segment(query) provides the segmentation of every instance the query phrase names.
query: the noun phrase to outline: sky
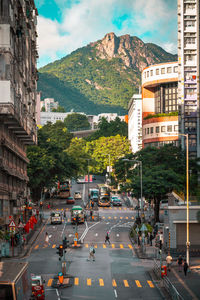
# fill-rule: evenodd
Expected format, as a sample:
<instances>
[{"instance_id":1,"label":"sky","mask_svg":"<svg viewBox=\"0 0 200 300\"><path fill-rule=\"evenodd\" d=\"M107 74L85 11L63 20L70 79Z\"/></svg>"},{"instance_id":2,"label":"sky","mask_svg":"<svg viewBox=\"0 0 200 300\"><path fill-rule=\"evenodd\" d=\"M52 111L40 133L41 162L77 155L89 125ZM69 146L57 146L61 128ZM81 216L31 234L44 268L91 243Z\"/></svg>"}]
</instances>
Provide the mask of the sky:
<instances>
[{"instance_id":1,"label":"sky","mask_svg":"<svg viewBox=\"0 0 200 300\"><path fill-rule=\"evenodd\" d=\"M108 32L113 32L118 36L129 34L132 36L136 36L143 40L145 43L149 42L157 44L169 52L174 54L177 53L177 0L34 0L39 13L37 29L38 31L38 47L39 53L38 68L63 57L69 54L73 51L90 43L102 39Z\"/></svg>"}]
</instances>

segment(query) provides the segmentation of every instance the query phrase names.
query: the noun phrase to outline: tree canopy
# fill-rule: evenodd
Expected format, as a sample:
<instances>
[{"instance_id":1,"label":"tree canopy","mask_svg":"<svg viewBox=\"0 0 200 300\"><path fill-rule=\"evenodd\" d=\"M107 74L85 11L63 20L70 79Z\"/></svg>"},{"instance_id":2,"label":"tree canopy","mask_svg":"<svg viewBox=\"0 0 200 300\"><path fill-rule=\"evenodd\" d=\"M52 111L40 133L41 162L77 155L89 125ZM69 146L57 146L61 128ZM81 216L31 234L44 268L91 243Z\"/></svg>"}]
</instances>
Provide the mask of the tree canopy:
<instances>
[{"instance_id":1,"label":"tree canopy","mask_svg":"<svg viewBox=\"0 0 200 300\"><path fill-rule=\"evenodd\" d=\"M86 115L75 113L71 113L73 114L69 114L64 120L64 123L66 127L69 131L73 131L85 129L89 129L90 127L90 123L89 123Z\"/></svg>"}]
</instances>

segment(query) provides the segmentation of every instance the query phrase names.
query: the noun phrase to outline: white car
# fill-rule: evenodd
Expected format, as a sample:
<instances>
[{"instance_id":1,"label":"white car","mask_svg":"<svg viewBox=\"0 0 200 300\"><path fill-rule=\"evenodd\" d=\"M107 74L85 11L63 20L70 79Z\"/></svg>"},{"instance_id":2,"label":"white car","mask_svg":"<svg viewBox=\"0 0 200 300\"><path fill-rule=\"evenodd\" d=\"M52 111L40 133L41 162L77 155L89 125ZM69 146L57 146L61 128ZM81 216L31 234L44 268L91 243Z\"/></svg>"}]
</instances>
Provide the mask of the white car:
<instances>
[{"instance_id":1,"label":"white car","mask_svg":"<svg viewBox=\"0 0 200 300\"><path fill-rule=\"evenodd\" d=\"M81 192L80 191L76 191L74 194L74 198L75 200L79 200L82 199Z\"/></svg>"}]
</instances>

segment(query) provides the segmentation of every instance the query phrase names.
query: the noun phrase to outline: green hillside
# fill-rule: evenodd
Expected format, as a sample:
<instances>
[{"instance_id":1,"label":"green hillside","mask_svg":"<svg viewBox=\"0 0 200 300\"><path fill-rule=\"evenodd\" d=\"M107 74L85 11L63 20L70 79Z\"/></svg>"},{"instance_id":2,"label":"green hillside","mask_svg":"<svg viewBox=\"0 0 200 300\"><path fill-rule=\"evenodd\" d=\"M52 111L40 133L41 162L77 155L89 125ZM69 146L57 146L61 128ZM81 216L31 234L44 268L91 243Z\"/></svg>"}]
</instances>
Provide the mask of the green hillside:
<instances>
[{"instance_id":1,"label":"green hillside","mask_svg":"<svg viewBox=\"0 0 200 300\"><path fill-rule=\"evenodd\" d=\"M147 65L147 61L151 60L155 63L176 60L176 56L170 54L166 52L161 48L153 44L145 44L136 37L129 37L129 47L126 46L127 36L118 37L114 35L114 39L110 45L110 38L107 43L106 35L102 40L79 49L73 52L69 55L63 58L45 66L39 70L38 90L42 91L42 98L51 97L58 101L60 105L65 107L66 111L73 109L75 111L84 112L88 114L96 114L104 112L116 112L123 115L127 110L127 106L130 99L134 93L138 93L138 88L140 84L141 69ZM138 50L141 54L138 57ZM125 41L122 39L125 37Z\"/></svg>"}]
</instances>

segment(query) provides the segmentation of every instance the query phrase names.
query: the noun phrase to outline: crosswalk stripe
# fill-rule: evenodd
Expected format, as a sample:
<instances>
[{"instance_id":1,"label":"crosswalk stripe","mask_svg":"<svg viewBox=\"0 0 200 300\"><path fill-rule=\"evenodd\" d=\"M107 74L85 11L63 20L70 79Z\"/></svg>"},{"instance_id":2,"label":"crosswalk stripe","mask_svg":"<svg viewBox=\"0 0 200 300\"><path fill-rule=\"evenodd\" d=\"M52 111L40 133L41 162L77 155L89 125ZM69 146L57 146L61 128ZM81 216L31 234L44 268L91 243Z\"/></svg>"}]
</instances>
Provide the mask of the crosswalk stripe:
<instances>
[{"instance_id":1,"label":"crosswalk stripe","mask_svg":"<svg viewBox=\"0 0 200 300\"><path fill-rule=\"evenodd\" d=\"M53 279L52 278L48 280L47 286L50 287L52 285Z\"/></svg>"},{"instance_id":2,"label":"crosswalk stripe","mask_svg":"<svg viewBox=\"0 0 200 300\"><path fill-rule=\"evenodd\" d=\"M117 219L116 215L114 218L115 219Z\"/></svg>"},{"instance_id":3,"label":"crosswalk stripe","mask_svg":"<svg viewBox=\"0 0 200 300\"><path fill-rule=\"evenodd\" d=\"M138 287L142 287L142 285L141 285L139 280L135 280L135 282L137 286Z\"/></svg>"},{"instance_id":4,"label":"crosswalk stripe","mask_svg":"<svg viewBox=\"0 0 200 300\"><path fill-rule=\"evenodd\" d=\"M120 248L123 249L124 248L123 244L120 244Z\"/></svg>"},{"instance_id":5,"label":"crosswalk stripe","mask_svg":"<svg viewBox=\"0 0 200 300\"><path fill-rule=\"evenodd\" d=\"M103 219L105 219L104 215L102 218Z\"/></svg>"},{"instance_id":6,"label":"crosswalk stripe","mask_svg":"<svg viewBox=\"0 0 200 300\"><path fill-rule=\"evenodd\" d=\"M80 278L76 277L74 279L74 285L79 285L79 279Z\"/></svg>"},{"instance_id":7,"label":"crosswalk stripe","mask_svg":"<svg viewBox=\"0 0 200 300\"><path fill-rule=\"evenodd\" d=\"M134 219L134 217L131 218Z\"/></svg>"},{"instance_id":8,"label":"crosswalk stripe","mask_svg":"<svg viewBox=\"0 0 200 300\"><path fill-rule=\"evenodd\" d=\"M154 283L153 285L152 281L147 281L147 282L151 288L154 288Z\"/></svg>"},{"instance_id":9,"label":"crosswalk stripe","mask_svg":"<svg viewBox=\"0 0 200 300\"><path fill-rule=\"evenodd\" d=\"M129 287L128 281L127 280L123 280L124 284L125 287Z\"/></svg>"},{"instance_id":10,"label":"crosswalk stripe","mask_svg":"<svg viewBox=\"0 0 200 300\"><path fill-rule=\"evenodd\" d=\"M54 248L56 247L56 244L55 244L51 247Z\"/></svg>"},{"instance_id":11,"label":"crosswalk stripe","mask_svg":"<svg viewBox=\"0 0 200 300\"><path fill-rule=\"evenodd\" d=\"M120 217L121 220L123 217Z\"/></svg>"},{"instance_id":12,"label":"crosswalk stripe","mask_svg":"<svg viewBox=\"0 0 200 300\"><path fill-rule=\"evenodd\" d=\"M88 248L88 244L85 244L85 247Z\"/></svg>"},{"instance_id":13,"label":"crosswalk stripe","mask_svg":"<svg viewBox=\"0 0 200 300\"><path fill-rule=\"evenodd\" d=\"M69 217L67 221L70 222L70 218Z\"/></svg>"},{"instance_id":14,"label":"crosswalk stripe","mask_svg":"<svg viewBox=\"0 0 200 300\"><path fill-rule=\"evenodd\" d=\"M128 219L128 217L125 218Z\"/></svg>"},{"instance_id":15,"label":"crosswalk stripe","mask_svg":"<svg viewBox=\"0 0 200 300\"><path fill-rule=\"evenodd\" d=\"M103 244L103 248L106 248L106 246L107 245Z\"/></svg>"},{"instance_id":16,"label":"crosswalk stripe","mask_svg":"<svg viewBox=\"0 0 200 300\"><path fill-rule=\"evenodd\" d=\"M97 248L97 244L96 243L94 247Z\"/></svg>"},{"instance_id":17,"label":"crosswalk stripe","mask_svg":"<svg viewBox=\"0 0 200 300\"><path fill-rule=\"evenodd\" d=\"M39 245L36 245L34 249L38 249Z\"/></svg>"},{"instance_id":18,"label":"crosswalk stripe","mask_svg":"<svg viewBox=\"0 0 200 300\"><path fill-rule=\"evenodd\" d=\"M89 277L87 280L87 285L90 286L91 286L91 279Z\"/></svg>"},{"instance_id":19,"label":"crosswalk stripe","mask_svg":"<svg viewBox=\"0 0 200 300\"><path fill-rule=\"evenodd\" d=\"M111 219L111 217L108 217L108 219Z\"/></svg>"},{"instance_id":20,"label":"crosswalk stripe","mask_svg":"<svg viewBox=\"0 0 200 300\"><path fill-rule=\"evenodd\" d=\"M115 244L112 244L112 248L115 248Z\"/></svg>"},{"instance_id":21,"label":"crosswalk stripe","mask_svg":"<svg viewBox=\"0 0 200 300\"><path fill-rule=\"evenodd\" d=\"M131 249L133 249L132 245L129 244L128 247Z\"/></svg>"},{"instance_id":22,"label":"crosswalk stripe","mask_svg":"<svg viewBox=\"0 0 200 300\"><path fill-rule=\"evenodd\" d=\"M115 279L112 280L112 285L113 287L117 287L117 285Z\"/></svg>"},{"instance_id":23,"label":"crosswalk stripe","mask_svg":"<svg viewBox=\"0 0 200 300\"><path fill-rule=\"evenodd\" d=\"M99 284L100 286L104 286L104 282L102 278L99 279Z\"/></svg>"}]
</instances>

